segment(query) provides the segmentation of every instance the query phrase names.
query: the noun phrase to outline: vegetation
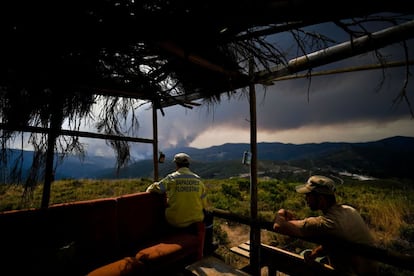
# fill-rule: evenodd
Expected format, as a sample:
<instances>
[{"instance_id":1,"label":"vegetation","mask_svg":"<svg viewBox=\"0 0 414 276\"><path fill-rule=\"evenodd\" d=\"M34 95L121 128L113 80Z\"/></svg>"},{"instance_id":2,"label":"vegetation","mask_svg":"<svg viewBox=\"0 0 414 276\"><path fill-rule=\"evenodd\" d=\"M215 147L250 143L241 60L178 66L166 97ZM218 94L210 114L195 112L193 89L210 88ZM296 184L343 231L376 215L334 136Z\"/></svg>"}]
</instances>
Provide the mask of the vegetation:
<instances>
[{"instance_id":1,"label":"vegetation","mask_svg":"<svg viewBox=\"0 0 414 276\"><path fill-rule=\"evenodd\" d=\"M414 187L410 181L392 179L363 181L347 178L343 184L337 187L338 202L350 204L358 209L372 230L378 246L403 253L414 254L413 248L414 240ZM120 195L144 191L153 180L146 178L139 179L107 180L63 180L54 182L52 186L50 204L118 196ZM299 217L315 214L306 205L303 196L296 193L294 187L301 183L275 179L258 179L258 206L259 216L269 221L273 220L273 215L278 209L283 208L294 210ZM248 216L250 211L250 180L245 178L233 178L229 179L206 179L205 183L209 191L208 199L213 207L230 211L237 214ZM40 207L42 189L39 184L30 199L22 197L24 187L20 185L0 187L0 211ZM305 242L274 233L265 232L264 241L295 251L311 246ZM217 243L223 246L229 245L233 237L222 228L225 222L216 218L214 226L214 237Z\"/></svg>"}]
</instances>

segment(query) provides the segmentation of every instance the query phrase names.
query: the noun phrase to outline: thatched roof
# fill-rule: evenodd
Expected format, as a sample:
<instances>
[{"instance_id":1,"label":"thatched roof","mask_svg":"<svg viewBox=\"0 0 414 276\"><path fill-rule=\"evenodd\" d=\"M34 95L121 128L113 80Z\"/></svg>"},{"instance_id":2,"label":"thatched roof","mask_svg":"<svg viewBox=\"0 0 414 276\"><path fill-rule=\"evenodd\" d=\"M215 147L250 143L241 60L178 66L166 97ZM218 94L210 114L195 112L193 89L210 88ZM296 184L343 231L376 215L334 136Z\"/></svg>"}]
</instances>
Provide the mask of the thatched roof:
<instances>
[{"instance_id":1,"label":"thatched roof","mask_svg":"<svg viewBox=\"0 0 414 276\"><path fill-rule=\"evenodd\" d=\"M345 1L332 3L324 1L282 1L278 0L256 1L114 1L110 0L94 1L79 1L3 1L1 9L1 85L4 90L39 94L54 100L62 95L82 95L103 94L139 98L159 103L178 94L188 94L197 93L201 98L214 96L246 86L249 80L245 62L247 58L253 57L267 67L286 63L285 57L272 45L267 42L264 35L293 30L318 23L331 21L339 23L341 19L360 17L359 22L370 15L381 12L407 13L413 10L406 1L366 1L363 6L361 1ZM397 23L394 16L382 19Z\"/></svg>"},{"instance_id":2,"label":"thatched roof","mask_svg":"<svg viewBox=\"0 0 414 276\"><path fill-rule=\"evenodd\" d=\"M103 95L109 99L97 128L104 133L121 135L118 125L119 117L125 118L125 108L115 108L115 103L129 104L129 99L139 99L151 102L155 108L178 104L191 108L191 102L196 99L218 100L222 93L232 94L236 90L246 87L250 82L268 84L273 77L297 72L317 65L299 66L293 69L286 54L268 39L269 35L285 32L292 32L292 40L296 40L300 55L334 45L333 41L314 33L306 33L303 28L319 23L332 22L347 32L351 40L367 34L370 39L371 32L361 27L363 22L382 21L395 26L409 22L414 11L412 5L407 0L379 1L266 0L186 1L181 0L159 1L150 0L138 1L103 0L97 1L23 1L3 0L0 5L0 91L1 95L0 114L4 139L12 137L13 131L30 127L55 128L58 133L62 122L66 119L75 121L88 115L97 95ZM406 27L380 43L374 40L366 42L368 46L357 52L372 50L408 38L413 33L411 24L408 32ZM255 63L255 73L249 76L248 63L249 59ZM66 150L77 150L75 138ZM121 155L129 156L127 152L117 151ZM336 60L328 57L324 63Z\"/></svg>"}]
</instances>

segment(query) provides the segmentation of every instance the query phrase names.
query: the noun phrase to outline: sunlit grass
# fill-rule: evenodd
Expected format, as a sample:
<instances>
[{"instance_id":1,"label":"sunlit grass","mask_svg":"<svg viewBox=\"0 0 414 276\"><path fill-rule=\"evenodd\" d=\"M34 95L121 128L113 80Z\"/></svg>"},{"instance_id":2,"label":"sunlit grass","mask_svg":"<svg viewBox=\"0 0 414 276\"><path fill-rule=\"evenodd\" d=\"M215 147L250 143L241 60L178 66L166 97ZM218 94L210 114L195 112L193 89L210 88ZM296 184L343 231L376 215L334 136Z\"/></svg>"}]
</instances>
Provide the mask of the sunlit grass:
<instances>
[{"instance_id":1,"label":"sunlit grass","mask_svg":"<svg viewBox=\"0 0 414 276\"><path fill-rule=\"evenodd\" d=\"M122 195L145 191L146 187L153 182L149 179L131 179L109 180L81 179L83 180L60 180L53 182L51 189L49 205L60 203L64 203L94 199L112 197L116 197ZM22 185L12 185L8 187L3 187L2 192L0 195L0 211L24 209L29 208L39 208L41 204L43 189L42 185L39 184L31 193L24 193L24 189Z\"/></svg>"},{"instance_id":2,"label":"sunlit grass","mask_svg":"<svg viewBox=\"0 0 414 276\"><path fill-rule=\"evenodd\" d=\"M414 199L413 186L396 180L360 181L349 179L344 184L337 187L337 196L338 202L351 204L360 212L370 227L376 239L378 245L385 247L391 247L400 246L402 238L410 244L414 242ZM118 196L143 191L152 183L152 179L142 178L139 179L99 180L93 179L71 180L61 180L52 183L49 205L53 204ZM259 216L267 220L272 220L274 212L281 208L294 210L299 218L314 214L307 208L303 196L296 193L294 187L301 183L288 183L278 180L258 180L258 206ZM249 216L250 210L250 181L244 178L234 179L208 179L204 181L208 190L208 199L213 207L231 211L237 214ZM23 197L24 191L22 185L2 186L0 192L0 211L30 208L40 208L43 190L40 184L27 196Z\"/></svg>"}]
</instances>

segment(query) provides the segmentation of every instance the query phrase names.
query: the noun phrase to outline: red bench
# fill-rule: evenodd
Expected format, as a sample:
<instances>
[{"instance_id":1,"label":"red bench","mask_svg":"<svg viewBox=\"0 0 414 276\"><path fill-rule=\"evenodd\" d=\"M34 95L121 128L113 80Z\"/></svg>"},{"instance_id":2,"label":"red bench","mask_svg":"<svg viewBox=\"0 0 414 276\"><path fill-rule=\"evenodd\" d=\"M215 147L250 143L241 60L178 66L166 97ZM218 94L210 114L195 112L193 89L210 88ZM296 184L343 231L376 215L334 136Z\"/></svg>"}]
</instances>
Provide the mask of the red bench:
<instances>
[{"instance_id":1,"label":"red bench","mask_svg":"<svg viewBox=\"0 0 414 276\"><path fill-rule=\"evenodd\" d=\"M122 263L126 261L132 261L140 263L140 269L147 271L153 271L167 264L188 264L198 259L198 249L200 245L199 235L187 233L169 233L165 231L167 225L164 219L165 197L144 192L117 197L68 203L55 205L45 209L34 209L10 211L0 213L0 268L14 275L29 275L37 273L41 275L84 275L94 271L101 271L108 268L114 269L113 264Z\"/></svg>"}]
</instances>

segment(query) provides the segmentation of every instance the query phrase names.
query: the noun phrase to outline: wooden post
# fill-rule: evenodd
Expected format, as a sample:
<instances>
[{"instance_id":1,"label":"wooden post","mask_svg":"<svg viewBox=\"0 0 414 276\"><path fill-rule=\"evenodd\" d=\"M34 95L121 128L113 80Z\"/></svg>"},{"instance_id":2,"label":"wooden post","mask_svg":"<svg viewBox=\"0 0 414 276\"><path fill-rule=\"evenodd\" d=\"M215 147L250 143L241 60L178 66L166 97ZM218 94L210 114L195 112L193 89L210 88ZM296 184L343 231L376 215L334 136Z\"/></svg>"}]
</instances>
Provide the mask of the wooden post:
<instances>
[{"instance_id":1,"label":"wooden post","mask_svg":"<svg viewBox=\"0 0 414 276\"><path fill-rule=\"evenodd\" d=\"M261 276L260 261L260 247L261 243L260 238L260 229L257 225L258 210L257 205L257 128L256 105L256 101L255 86L253 82L250 82L249 87L250 120L250 149L251 153L250 176L250 182L251 202L251 219L252 219L250 227L250 264L252 271L251 270L252 275L257 276ZM253 62L251 60L249 66L249 70L250 76L253 76L254 68Z\"/></svg>"},{"instance_id":2,"label":"wooden post","mask_svg":"<svg viewBox=\"0 0 414 276\"><path fill-rule=\"evenodd\" d=\"M154 181L158 181L159 177L158 166L158 132L157 113L157 109L155 104L154 101L152 105L153 129L153 155L154 175Z\"/></svg>"},{"instance_id":3,"label":"wooden post","mask_svg":"<svg viewBox=\"0 0 414 276\"><path fill-rule=\"evenodd\" d=\"M53 171L54 153L54 149L56 138L57 137L53 130L51 130L48 135L48 143L46 155L45 174L42 197L41 208L47 208L49 205L50 198L51 184L53 181Z\"/></svg>"},{"instance_id":4,"label":"wooden post","mask_svg":"<svg viewBox=\"0 0 414 276\"><path fill-rule=\"evenodd\" d=\"M43 192L42 195L41 208L48 208L50 200L51 185L54 180L54 173L53 168L55 149L56 138L58 137L61 127L62 119L62 115L61 110L53 110L51 116L51 120L48 135L46 158L44 178Z\"/></svg>"}]
</instances>

